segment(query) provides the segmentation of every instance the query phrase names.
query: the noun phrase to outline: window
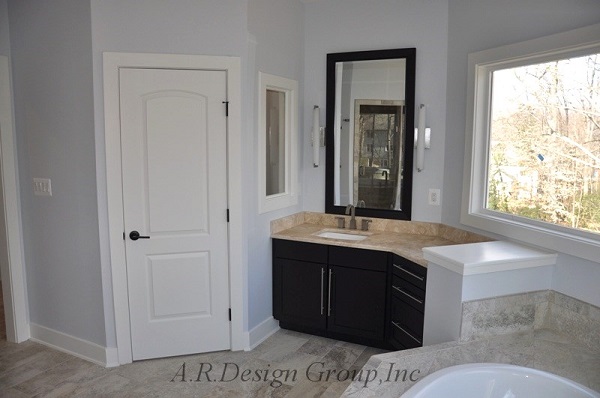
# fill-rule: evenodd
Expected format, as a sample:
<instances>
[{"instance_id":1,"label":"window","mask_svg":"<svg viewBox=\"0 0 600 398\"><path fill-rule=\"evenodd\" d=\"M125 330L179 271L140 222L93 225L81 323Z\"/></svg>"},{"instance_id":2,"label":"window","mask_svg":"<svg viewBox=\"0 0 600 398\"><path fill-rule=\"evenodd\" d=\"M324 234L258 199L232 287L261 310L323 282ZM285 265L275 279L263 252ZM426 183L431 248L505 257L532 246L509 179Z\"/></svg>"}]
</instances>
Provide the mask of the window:
<instances>
[{"instance_id":1,"label":"window","mask_svg":"<svg viewBox=\"0 0 600 398\"><path fill-rule=\"evenodd\" d=\"M600 24L590 27L469 55L469 78L468 115L473 115L472 120L467 120L465 177L464 181L462 223L537 245L597 261L597 253L600 248L600 40Z\"/></svg>"},{"instance_id":2,"label":"window","mask_svg":"<svg viewBox=\"0 0 600 398\"><path fill-rule=\"evenodd\" d=\"M297 203L297 148L296 144L297 118L297 82L292 80L264 73L259 73L259 138L258 157L259 179L259 214L291 206Z\"/></svg>"}]
</instances>

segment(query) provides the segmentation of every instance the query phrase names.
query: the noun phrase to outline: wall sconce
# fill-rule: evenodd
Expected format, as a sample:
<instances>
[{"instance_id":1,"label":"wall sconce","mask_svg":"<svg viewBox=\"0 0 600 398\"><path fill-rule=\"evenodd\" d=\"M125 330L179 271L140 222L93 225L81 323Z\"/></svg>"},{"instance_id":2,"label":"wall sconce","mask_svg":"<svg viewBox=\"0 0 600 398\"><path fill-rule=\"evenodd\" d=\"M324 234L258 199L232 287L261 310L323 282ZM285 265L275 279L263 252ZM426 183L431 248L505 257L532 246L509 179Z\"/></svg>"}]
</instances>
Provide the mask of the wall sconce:
<instances>
[{"instance_id":1,"label":"wall sconce","mask_svg":"<svg viewBox=\"0 0 600 398\"><path fill-rule=\"evenodd\" d=\"M426 148L430 149L430 145L431 133L430 128L425 128L426 118L426 107L423 103L419 107L418 122L417 127L415 130L415 148L417 149L416 154L416 167L418 172L423 171L424 167L424 151Z\"/></svg>"},{"instance_id":2,"label":"wall sconce","mask_svg":"<svg viewBox=\"0 0 600 398\"><path fill-rule=\"evenodd\" d=\"M319 167L319 148L325 146L324 139L324 127L320 127L319 123L320 117L320 108L316 104L313 109L312 135L313 157L313 167Z\"/></svg>"}]
</instances>

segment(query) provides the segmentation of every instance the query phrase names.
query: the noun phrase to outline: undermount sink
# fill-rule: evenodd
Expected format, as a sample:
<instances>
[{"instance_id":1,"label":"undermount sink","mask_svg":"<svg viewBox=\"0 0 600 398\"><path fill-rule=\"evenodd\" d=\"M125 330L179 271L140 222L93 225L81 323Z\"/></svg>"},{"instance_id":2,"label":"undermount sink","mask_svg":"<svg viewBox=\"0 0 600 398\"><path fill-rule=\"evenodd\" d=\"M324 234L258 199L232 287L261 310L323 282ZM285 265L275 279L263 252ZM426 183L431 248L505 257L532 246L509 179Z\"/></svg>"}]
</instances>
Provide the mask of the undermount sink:
<instances>
[{"instance_id":1,"label":"undermount sink","mask_svg":"<svg viewBox=\"0 0 600 398\"><path fill-rule=\"evenodd\" d=\"M323 238L343 240L357 241L361 241L367 238L369 236L363 235L346 233L329 231L323 231L315 235Z\"/></svg>"}]
</instances>

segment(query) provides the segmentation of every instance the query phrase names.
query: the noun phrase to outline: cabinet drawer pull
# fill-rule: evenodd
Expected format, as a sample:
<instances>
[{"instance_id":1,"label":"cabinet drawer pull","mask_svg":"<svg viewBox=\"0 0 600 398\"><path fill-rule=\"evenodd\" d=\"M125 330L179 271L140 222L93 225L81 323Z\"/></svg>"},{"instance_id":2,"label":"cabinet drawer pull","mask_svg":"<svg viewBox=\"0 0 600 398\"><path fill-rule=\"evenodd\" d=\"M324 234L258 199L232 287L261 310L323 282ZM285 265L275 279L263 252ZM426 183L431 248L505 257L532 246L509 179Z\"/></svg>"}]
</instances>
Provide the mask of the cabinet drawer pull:
<instances>
[{"instance_id":1,"label":"cabinet drawer pull","mask_svg":"<svg viewBox=\"0 0 600 398\"><path fill-rule=\"evenodd\" d=\"M331 314L331 292L332 274L332 269L329 269L329 273L328 290L328 311L327 316L330 316Z\"/></svg>"},{"instance_id":2,"label":"cabinet drawer pull","mask_svg":"<svg viewBox=\"0 0 600 398\"><path fill-rule=\"evenodd\" d=\"M404 291L400 288L396 286L392 285L392 286L394 289L408 297L417 302L420 304L423 304L423 300L421 300L408 293Z\"/></svg>"},{"instance_id":3,"label":"cabinet drawer pull","mask_svg":"<svg viewBox=\"0 0 600 398\"><path fill-rule=\"evenodd\" d=\"M392 324L397 328L407 335L419 344L422 344L422 342L418 339L413 336L399 325L397 322L392 321Z\"/></svg>"},{"instance_id":4,"label":"cabinet drawer pull","mask_svg":"<svg viewBox=\"0 0 600 398\"><path fill-rule=\"evenodd\" d=\"M325 271L324 268L321 268L321 315L325 314L324 313L324 275Z\"/></svg>"},{"instance_id":5,"label":"cabinet drawer pull","mask_svg":"<svg viewBox=\"0 0 600 398\"><path fill-rule=\"evenodd\" d=\"M396 264L393 264L393 266L397 268L407 274L419 280L419 281L423 281L424 279L424 277L419 276L407 270Z\"/></svg>"}]
</instances>

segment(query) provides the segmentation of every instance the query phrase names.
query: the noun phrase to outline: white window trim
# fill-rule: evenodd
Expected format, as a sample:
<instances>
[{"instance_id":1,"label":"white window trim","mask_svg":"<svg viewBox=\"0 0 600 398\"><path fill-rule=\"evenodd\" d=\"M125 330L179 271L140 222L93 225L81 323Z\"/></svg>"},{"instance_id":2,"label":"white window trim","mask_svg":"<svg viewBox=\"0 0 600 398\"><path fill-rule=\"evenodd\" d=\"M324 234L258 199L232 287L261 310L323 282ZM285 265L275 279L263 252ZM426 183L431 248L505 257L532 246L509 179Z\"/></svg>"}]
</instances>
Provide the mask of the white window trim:
<instances>
[{"instance_id":1,"label":"white window trim","mask_svg":"<svg viewBox=\"0 0 600 398\"><path fill-rule=\"evenodd\" d=\"M467 108L466 121L465 154L461 223L516 240L598 262L598 254L600 250L600 236L596 234L541 222L513 215L492 211L485 208L486 200L490 104L491 73L496 70L520 66L536 62L545 62L553 59L562 54L571 57L594 51L600 51L600 23L587 27L523 42L469 54L468 65Z\"/></svg>"},{"instance_id":2,"label":"white window trim","mask_svg":"<svg viewBox=\"0 0 600 398\"><path fill-rule=\"evenodd\" d=\"M258 193L259 213L264 213L292 206L298 204L298 163L297 148L294 144L297 140L297 110L298 102L297 98L298 86L297 81L265 73L259 71L258 120ZM285 145L284 149L285 155L285 187L284 192L272 195L266 195L266 134L266 90L273 90L285 93Z\"/></svg>"}]
</instances>

